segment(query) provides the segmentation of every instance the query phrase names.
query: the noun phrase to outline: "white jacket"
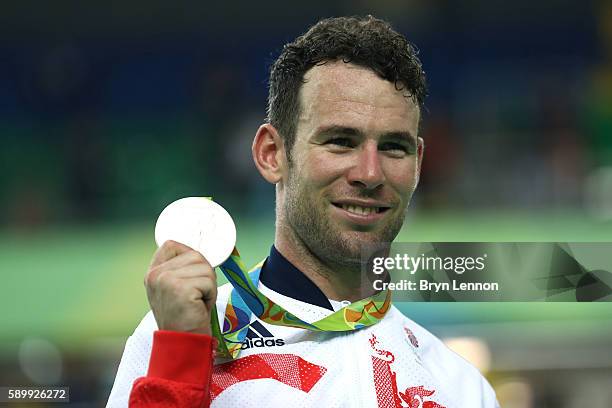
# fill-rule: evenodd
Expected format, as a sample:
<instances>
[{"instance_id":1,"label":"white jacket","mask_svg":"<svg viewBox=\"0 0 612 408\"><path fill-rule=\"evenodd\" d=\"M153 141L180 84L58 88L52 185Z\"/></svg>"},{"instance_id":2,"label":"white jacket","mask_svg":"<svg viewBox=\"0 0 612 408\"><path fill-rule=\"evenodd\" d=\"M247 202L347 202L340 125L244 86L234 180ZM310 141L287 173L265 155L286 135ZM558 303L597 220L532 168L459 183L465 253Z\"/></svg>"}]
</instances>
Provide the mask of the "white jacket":
<instances>
[{"instance_id":1,"label":"white jacket","mask_svg":"<svg viewBox=\"0 0 612 408\"><path fill-rule=\"evenodd\" d=\"M387 408L401 407L416 408L499 408L493 389L476 369L448 348L435 336L392 307L378 324L352 332L316 332L289 327L270 325L259 320L251 326L246 344L237 360L216 359L212 381L212 407L253 408L319 407L332 408L348 407ZM136 378L146 375L152 344L153 332L158 329L153 314L149 311L127 342L107 406L111 408L127 407L132 384ZM322 319L334 311L285 296L270 289L260 282L259 289L272 300L305 321L312 322ZM222 317L232 286L224 285L218 291L217 307ZM343 306L340 302L330 301L335 310Z\"/></svg>"}]
</instances>

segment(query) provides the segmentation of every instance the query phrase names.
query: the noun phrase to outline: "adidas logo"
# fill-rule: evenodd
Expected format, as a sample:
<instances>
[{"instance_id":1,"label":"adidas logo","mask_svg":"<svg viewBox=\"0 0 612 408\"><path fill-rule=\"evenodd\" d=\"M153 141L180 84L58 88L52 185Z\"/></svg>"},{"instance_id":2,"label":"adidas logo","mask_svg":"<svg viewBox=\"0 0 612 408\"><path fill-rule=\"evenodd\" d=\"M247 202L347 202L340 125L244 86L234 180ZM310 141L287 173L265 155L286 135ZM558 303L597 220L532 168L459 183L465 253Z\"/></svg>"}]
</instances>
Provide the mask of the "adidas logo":
<instances>
[{"instance_id":1,"label":"adidas logo","mask_svg":"<svg viewBox=\"0 0 612 408\"><path fill-rule=\"evenodd\" d=\"M268 347L281 346L285 345L284 339L275 339L273 335L258 321L255 321L250 325L245 341L242 343L241 350L245 350L250 348L259 347Z\"/></svg>"}]
</instances>

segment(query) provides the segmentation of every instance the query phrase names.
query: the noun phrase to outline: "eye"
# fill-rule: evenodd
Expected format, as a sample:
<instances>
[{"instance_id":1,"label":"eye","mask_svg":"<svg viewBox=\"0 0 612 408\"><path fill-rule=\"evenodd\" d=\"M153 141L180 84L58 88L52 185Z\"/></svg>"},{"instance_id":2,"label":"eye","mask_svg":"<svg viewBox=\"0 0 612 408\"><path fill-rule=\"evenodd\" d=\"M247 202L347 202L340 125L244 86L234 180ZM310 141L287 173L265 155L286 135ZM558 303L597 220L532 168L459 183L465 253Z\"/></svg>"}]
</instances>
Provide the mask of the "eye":
<instances>
[{"instance_id":1,"label":"eye","mask_svg":"<svg viewBox=\"0 0 612 408\"><path fill-rule=\"evenodd\" d=\"M408 148L408 147L402 144L394 142L384 142L386 143L382 143L379 147L379 150L382 151L388 152L395 156L402 157L407 154L411 153Z\"/></svg>"},{"instance_id":2,"label":"eye","mask_svg":"<svg viewBox=\"0 0 612 408\"><path fill-rule=\"evenodd\" d=\"M349 138L343 137L336 137L330 139L325 142L325 144L337 146L341 147L350 148L355 147L355 145L354 141Z\"/></svg>"}]
</instances>

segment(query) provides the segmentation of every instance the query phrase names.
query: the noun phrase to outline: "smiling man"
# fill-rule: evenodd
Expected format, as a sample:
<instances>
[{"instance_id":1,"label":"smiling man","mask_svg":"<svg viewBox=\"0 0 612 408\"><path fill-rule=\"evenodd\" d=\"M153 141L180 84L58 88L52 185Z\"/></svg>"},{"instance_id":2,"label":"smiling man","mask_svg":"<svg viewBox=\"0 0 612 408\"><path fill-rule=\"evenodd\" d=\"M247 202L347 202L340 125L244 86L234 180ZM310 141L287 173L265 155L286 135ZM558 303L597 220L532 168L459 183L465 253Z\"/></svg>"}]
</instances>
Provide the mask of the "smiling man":
<instances>
[{"instance_id":1,"label":"smiling man","mask_svg":"<svg viewBox=\"0 0 612 408\"><path fill-rule=\"evenodd\" d=\"M292 43L286 45L271 70L267 121L257 130L252 149L255 166L264 178L276 186L276 239L268 257L256 271L254 283L269 309L260 314L236 306L240 297L229 284L217 289L214 270L198 252L176 242L166 242L155 254L145 280L151 311L128 340L109 401L108 407L287 407L347 407L472 408L497 406L493 390L479 372L447 348L429 332L399 312L390 302L390 293L362 287L360 258L363 245L392 242L402 227L405 212L418 183L424 145L418 134L421 108L425 94L425 78L414 48L385 22L369 16L364 18L335 18L320 21ZM212 357L211 317L215 304L224 333L241 314L252 315L245 338L238 344L238 355Z\"/></svg>"},{"instance_id":2,"label":"smiling man","mask_svg":"<svg viewBox=\"0 0 612 408\"><path fill-rule=\"evenodd\" d=\"M333 60L315 66L306 72L300 92L299 115L296 121L294 144L278 150L280 160L271 161L270 148L276 149L283 139L272 124L261 125L254 143L255 163L264 177L277 185L277 227L275 245L282 254L316 284L328 298L358 300L362 293L355 288L361 268L360 263L362 244L392 242L402 226L406 209L417 184L424 143L417 135L420 109L406 90L396 90L396 82L389 82L370 69L352 62Z\"/></svg>"}]
</instances>

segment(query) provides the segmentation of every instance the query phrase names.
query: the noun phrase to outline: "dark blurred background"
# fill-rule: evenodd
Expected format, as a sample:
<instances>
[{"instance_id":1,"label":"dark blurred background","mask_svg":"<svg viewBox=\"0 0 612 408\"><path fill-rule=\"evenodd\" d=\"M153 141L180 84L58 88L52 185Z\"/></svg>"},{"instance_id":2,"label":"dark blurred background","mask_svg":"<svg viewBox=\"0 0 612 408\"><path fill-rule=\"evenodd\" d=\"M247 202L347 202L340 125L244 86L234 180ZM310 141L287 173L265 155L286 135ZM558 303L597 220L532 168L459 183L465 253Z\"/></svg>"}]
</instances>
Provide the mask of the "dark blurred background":
<instances>
[{"instance_id":1,"label":"dark blurred background","mask_svg":"<svg viewBox=\"0 0 612 408\"><path fill-rule=\"evenodd\" d=\"M214 196L237 219L239 247L251 263L266 255L273 238L273 189L260 178L250 160L250 145L258 125L265 119L267 69L284 45L322 17L370 13L388 20L418 46L430 86L421 133L426 145L423 174L407 224L398 239L422 241L612 241L612 3L608 1L413 1L383 0L286 2L206 4L192 0L175 4L160 0L63 2L4 2L0 7L0 328L0 385L62 384L71 386L73 406L99 406L105 403L125 339L148 309L141 280L154 248L152 229L157 216L167 203L184 196ZM400 305L403 311L469 355L474 354L498 392L503 408L612 407L612 310L608 305L539 304L423 305Z\"/></svg>"}]
</instances>

